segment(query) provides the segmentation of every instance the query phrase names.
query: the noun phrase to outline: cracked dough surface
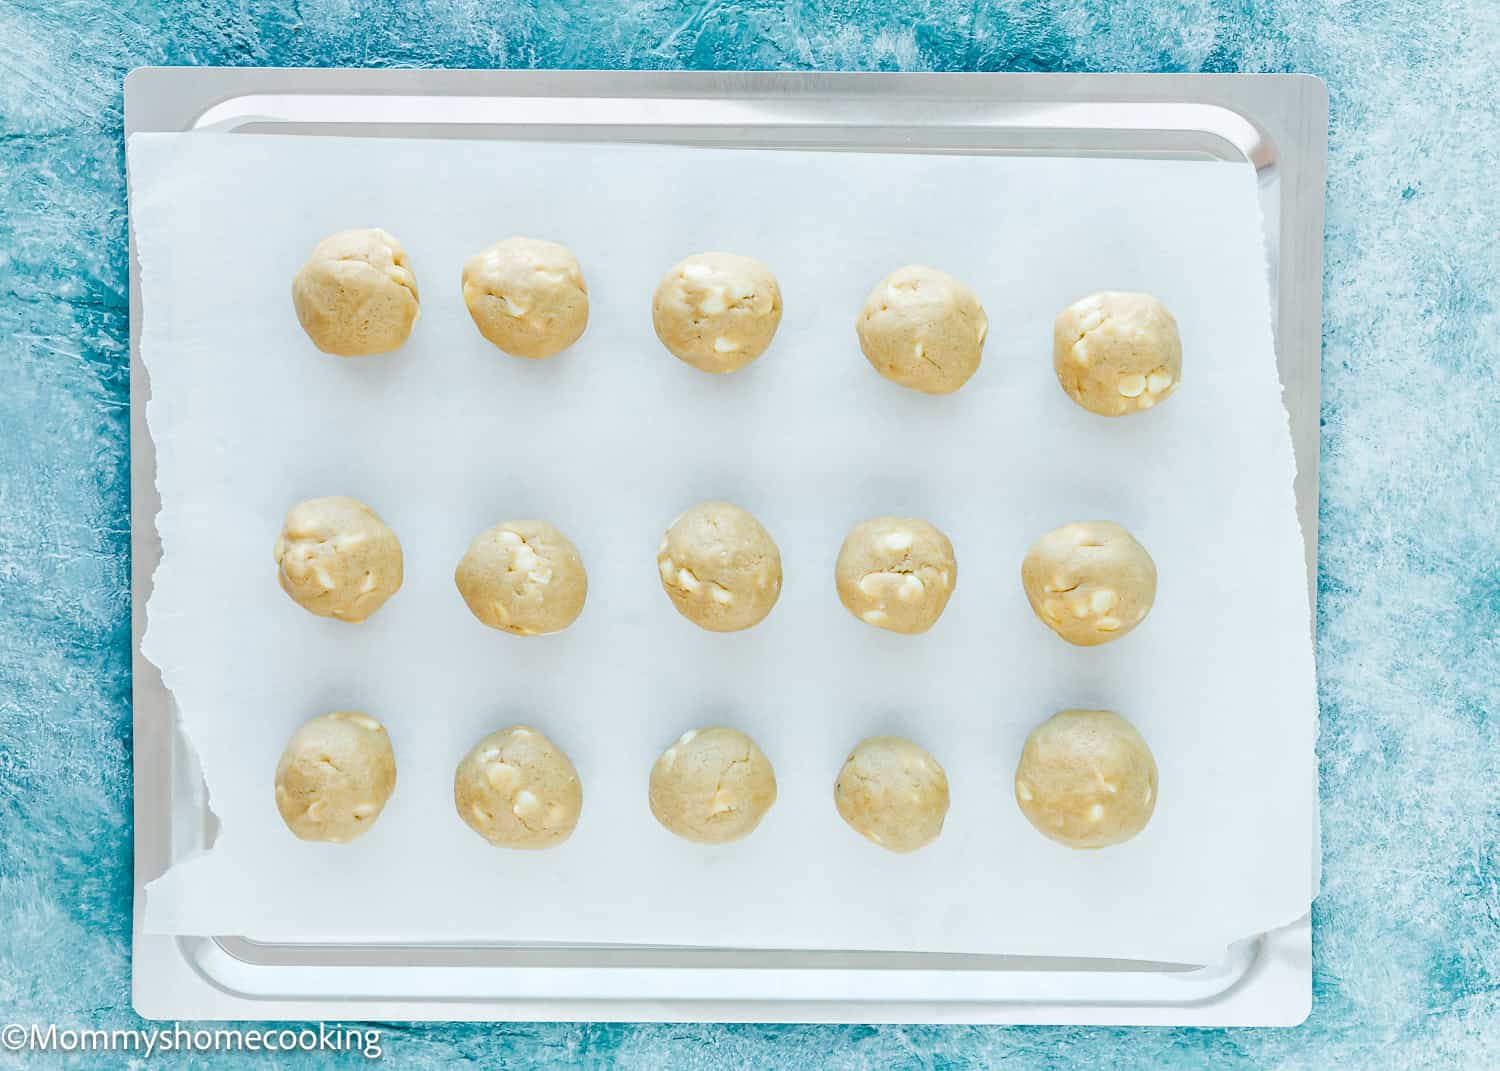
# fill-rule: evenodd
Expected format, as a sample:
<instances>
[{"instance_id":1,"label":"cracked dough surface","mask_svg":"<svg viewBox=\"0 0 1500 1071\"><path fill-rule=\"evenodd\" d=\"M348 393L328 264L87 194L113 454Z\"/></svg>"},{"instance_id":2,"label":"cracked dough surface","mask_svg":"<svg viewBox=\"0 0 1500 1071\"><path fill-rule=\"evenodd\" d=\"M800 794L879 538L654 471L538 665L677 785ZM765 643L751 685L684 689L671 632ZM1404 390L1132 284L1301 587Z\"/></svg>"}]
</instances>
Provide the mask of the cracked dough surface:
<instances>
[{"instance_id":1,"label":"cracked dough surface","mask_svg":"<svg viewBox=\"0 0 1500 1071\"><path fill-rule=\"evenodd\" d=\"M752 258L724 252L710 252L691 255L669 270L658 285L652 307L654 329L662 343L676 358L709 373L728 373L744 367L765 351L774 336L782 316L782 299L776 279L766 264Z\"/></svg>"},{"instance_id":2,"label":"cracked dough surface","mask_svg":"<svg viewBox=\"0 0 1500 1071\"><path fill-rule=\"evenodd\" d=\"M1156 566L1144 547L1121 525L1107 521L1074 522L1043 535L1033 544L1023 562L1021 576L1026 595L1036 615L1065 641L1082 646L1098 645L1120 638L1138 626L1152 607L1157 585Z\"/></svg>"},{"instance_id":3,"label":"cracked dough surface","mask_svg":"<svg viewBox=\"0 0 1500 1071\"><path fill-rule=\"evenodd\" d=\"M382 354L404 345L420 312L416 279L403 248L393 236L377 228L341 231L320 241L292 280L292 296L297 318L313 343L324 352L346 357Z\"/></svg>"},{"instance_id":4,"label":"cracked dough surface","mask_svg":"<svg viewBox=\"0 0 1500 1071\"><path fill-rule=\"evenodd\" d=\"M507 521L485 530L474 539L455 570L455 585L474 616L487 626L516 635L530 636L560 631L572 624L582 611L587 593L587 574L575 545L553 525L541 520Z\"/></svg>"},{"instance_id":5,"label":"cracked dough surface","mask_svg":"<svg viewBox=\"0 0 1500 1071\"><path fill-rule=\"evenodd\" d=\"M403 556L398 538L370 507L351 497L335 496L307 500L296 505L288 514L274 548L280 586L297 604L316 615L354 623L365 620L402 586Z\"/></svg>"},{"instance_id":6,"label":"cracked dough surface","mask_svg":"<svg viewBox=\"0 0 1500 1071\"><path fill-rule=\"evenodd\" d=\"M571 835L580 817L582 802L581 782L568 756L543 734L528 726L513 726L487 735L459 762L454 779L454 804L461 819L493 846L516 849L546 849L560 844Z\"/></svg>"},{"instance_id":7,"label":"cracked dough surface","mask_svg":"<svg viewBox=\"0 0 1500 1071\"><path fill-rule=\"evenodd\" d=\"M1158 299L1146 293L1104 292L1076 301L1057 316L1054 325L1054 368L1061 387L1078 405L1103 416L1119 416L1152 408L1174 392L1181 378L1181 344L1176 321Z\"/></svg>"},{"instance_id":8,"label":"cracked dough surface","mask_svg":"<svg viewBox=\"0 0 1500 1071\"><path fill-rule=\"evenodd\" d=\"M1097 710L1064 710L1041 724L1027 737L1016 774L1015 789L1018 806L1033 826L1048 838L1075 849L1101 848L1127 841L1143 830L1151 818L1157 800L1158 770L1145 740L1129 722L1113 712Z\"/></svg>"},{"instance_id":9,"label":"cracked dough surface","mask_svg":"<svg viewBox=\"0 0 1500 1071\"><path fill-rule=\"evenodd\" d=\"M988 320L975 294L958 279L934 268L914 264L897 269L876 285L869 295L855 324L862 351L869 362L882 376L904 386L929 394L946 394L958 390L978 369L988 329Z\"/></svg>"},{"instance_id":10,"label":"cracked dough surface","mask_svg":"<svg viewBox=\"0 0 1500 1071\"><path fill-rule=\"evenodd\" d=\"M854 616L873 626L905 634L927 632L943 612L956 582L957 570L953 547L945 534L928 522L917 518L877 517L859 524L846 537L835 565L836 585L841 602Z\"/></svg>"},{"instance_id":11,"label":"cracked dough surface","mask_svg":"<svg viewBox=\"0 0 1500 1071\"><path fill-rule=\"evenodd\" d=\"M275 770L276 805L287 827L300 839L344 844L371 829L394 790L396 779L395 761L389 738L378 720L359 712L332 712L304 723L291 737Z\"/></svg>"},{"instance_id":12,"label":"cracked dough surface","mask_svg":"<svg viewBox=\"0 0 1500 1071\"><path fill-rule=\"evenodd\" d=\"M706 630L729 633L749 628L764 619L776 603L781 590L782 569L779 551L771 535L748 511L726 502L710 501L692 507L671 524L658 547L657 564L663 588L680 614Z\"/></svg>"},{"instance_id":13,"label":"cracked dough surface","mask_svg":"<svg viewBox=\"0 0 1500 1071\"><path fill-rule=\"evenodd\" d=\"M486 339L507 354L532 359L549 358L576 342L587 326L589 311L588 293L580 265L568 248L555 242L514 236L490 246L466 261L462 273L462 297L477 328Z\"/></svg>"},{"instance_id":14,"label":"cracked dough surface","mask_svg":"<svg viewBox=\"0 0 1500 1071\"><path fill-rule=\"evenodd\" d=\"M933 842L941 832L949 806L949 788L944 770L929 753L909 739L880 735L860 742L848 757L837 778L834 792L837 811L852 828L875 844L897 853L911 852Z\"/></svg>"},{"instance_id":15,"label":"cracked dough surface","mask_svg":"<svg viewBox=\"0 0 1500 1071\"><path fill-rule=\"evenodd\" d=\"M687 732L662 753L651 770L648 801L653 814L666 829L690 841L708 844L731 842L752 833L776 799L776 781L771 763L747 735L733 728L715 727Z\"/></svg>"}]
</instances>

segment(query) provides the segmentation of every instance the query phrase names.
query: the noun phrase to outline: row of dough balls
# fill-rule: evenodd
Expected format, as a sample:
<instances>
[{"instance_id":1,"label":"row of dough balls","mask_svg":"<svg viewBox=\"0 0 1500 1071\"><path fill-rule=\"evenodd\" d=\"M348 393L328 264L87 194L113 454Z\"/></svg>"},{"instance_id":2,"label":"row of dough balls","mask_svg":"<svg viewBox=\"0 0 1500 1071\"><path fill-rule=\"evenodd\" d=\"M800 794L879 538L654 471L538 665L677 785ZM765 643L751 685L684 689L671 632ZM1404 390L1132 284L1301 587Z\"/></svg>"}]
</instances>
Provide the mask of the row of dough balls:
<instances>
[{"instance_id":1,"label":"row of dough balls","mask_svg":"<svg viewBox=\"0 0 1500 1071\"><path fill-rule=\"evenodd\" d=\"M1126 635L1144 619L1154 602L1157 580L1153 559L1125 528L1108 520L1070 523L1041 537L1028 551L1020 571L1026 596L1038 617L1064 639L1077 645L1094 646ZM671 524L660 542L656 561L663 589L682 616L709 631L733 633L764 620L778 600L782 584L781 557L773 537L749 512L724 501L694 505ZM293 600L314 614L349 622L364 621L401 587L403 551L395 534L369 507L350 497L329 497L304 501L290 510L274 549L280 585ZM489 627L525 637L566 629L581 614L587 594L587 572L575 545L545 520L520 520L498 524L475 537L455 570L455 584L474 617ZM957 562L951 541L926 520L886 516L859 523L843 542L835 567L836 593L850 613L872 626L904 634L925 633L942 615L957 582Z\"/></svg>"},{"instance_id":2,"label":"row of dough balls","mask_svg":"<svg viewBox=\"0 0 1500 1071\"><path fill-rule=\"evenodd\" d=\"M1181 346L1177 323L1162 303L1150 294L1111 291L1092 295L1065 308L1054 320L1054 368L1060 385L1075 402L1094 413L1115 417L1151 408L1174 392L1181 378ZM386 353L404 345L420 312L416 277L399 241L380 228L341 231L319 242L292 281L293 303L300 323L318 349L343 357ZM964 385L979 367L990 324L977 297L962 281L933 267L910 265L899 268L874 286L856 320L856 330L863 355L882 376L905 387L931 394L950 394ZM782 298L776 278L764 263L732 252L695 253L671 268L659 283L652 304L653 325L661 342L676 358L708 373L729 373L746 366L769 347L782 317ZM482 336L506 353L534 360L553 356L575 343L588 325L588 292L580 264L569 249L555 242L516 237L496 243L467 260L461 272L465 305Z\"/></svg>"},{"instance_id":3,"label":"row of dough balls","mask_svg":"<svg viewBox=\"0 0 1500 1071\"><path fill-rule=\"evenodd\" d=\"M1065 710L1038 726L1025 742L1015 776L1015 797L1022 814L1046 837L1074 849L1102 848L1131 839L1147 825L1157 800L1157 767L1145 740L1129 722L1109 710ZM301 725L286 746L275 774L275 800L285 824L300 839L344 844L370 830L395 789L396 765L389 737L379 722L363 713L335 711ZM515 725L483 737L458 764L454 779L454 804L460 818L489 843L504 849L545 849L563 843L575 829L582 809L582 784L568 756L539 730ZM733 728L712 727L685 733L664 751L650 770L648 799L651 812L663 827L686 840L704 844L724 844L750 835L777 799L776 777L770 761L749 736ZM849 754L834 783L835 806L848 825L873 843L894 852L911 852L938 839L950 805L945 771L933 756L907 738L880 736L864 740Z\"/></svg>"}]
</instances>

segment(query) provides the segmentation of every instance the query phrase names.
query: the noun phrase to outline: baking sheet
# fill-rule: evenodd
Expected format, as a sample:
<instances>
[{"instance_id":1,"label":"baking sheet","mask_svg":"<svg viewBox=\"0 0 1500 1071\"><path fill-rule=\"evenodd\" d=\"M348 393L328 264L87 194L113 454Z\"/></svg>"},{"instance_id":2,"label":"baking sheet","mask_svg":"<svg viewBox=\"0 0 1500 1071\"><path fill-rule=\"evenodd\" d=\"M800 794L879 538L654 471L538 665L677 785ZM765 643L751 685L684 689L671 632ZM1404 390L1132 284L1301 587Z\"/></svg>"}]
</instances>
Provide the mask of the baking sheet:
<instances>
[{"instance_id":1,"label":"baking sheet","mask_svg":"<svg viewBox=\"0 0 1500 1071\"><path fill-rule=\"evenodd\" d=\"M1275 376L1252 170L1232 165L193 135L135 136L131 161L164 548L146 639L198 748L222 831L212 852L178 866L148 890L147 929L295 940L501 940L978 951L1210 961L1231 941L1297 917L1308 905L1314 693L1289 444ZM1073 854L1038 837L1015 810L1009 782L1023 735L1055 708L1111 705L1143 729L1162 768L1161 804L1146 834L1109 852ZM1171 403L1140 419L1106 422L1074 408L1051 380L1048 325L1062 303L1109 285L1161 293L1184 329L1187 382ZM346 363L313 352L289 312L288 277L321 234L370 223L401 236L423 287L424 313L411 344L395 356ZM1163 576L1155 612L1131 637L1092 652L1066 648L1029 615L1016 574L1033 536L1068 519L1121 519L1153 552ZM880 381L858 356L851 320L870 284L903 261L930 261L971 282L993 323L983 370L958 396L926 399ZM372 834L343 849L296 843L281 826L270 797L271 770L288 734L306 717L337 706L367 708L390 728L401 774L396 796ZM712 495L747 505L780 540L788 578L780 606L760 628L728 638L702 633L675 615L656 582L653 552L661 531L683 506ZM383 512L407 548L407 586L359 629L306 616L276 589L269 546L290 503L320 493L355 493ZM650 333L649 293L666 265L700 248L733 248L765 258L780 276L788 310L774 348L743 374L711 379L667 357ZM541 726L571 753L585 783L584 821L563 849L535 855L488 850L451 812L452 764L485 731L522 719ZM595 307L589 335L563 358L535 366L503 357L474 333L458 295L457 269L472 250L511 232L559 237L583 259ZM591 569L590 606L563 636L516 640L473 623L451 585L452 565L480 527L521 514L550 517L574 537ZM643 800L650 761L680 730L714 721L741 725L776 762L782 797L755 837L718 850L679 843L655 825ZM962 577L944 620L924 638L888 636L850 619L832 593L832 560L849 525L879 511L927 515L954 538ZM947 766L955 801L943 839L914 857L887 856L848 832L831 807L831 781L849 745L875 731L913 735Z\"/></svg>"}]
</instances>

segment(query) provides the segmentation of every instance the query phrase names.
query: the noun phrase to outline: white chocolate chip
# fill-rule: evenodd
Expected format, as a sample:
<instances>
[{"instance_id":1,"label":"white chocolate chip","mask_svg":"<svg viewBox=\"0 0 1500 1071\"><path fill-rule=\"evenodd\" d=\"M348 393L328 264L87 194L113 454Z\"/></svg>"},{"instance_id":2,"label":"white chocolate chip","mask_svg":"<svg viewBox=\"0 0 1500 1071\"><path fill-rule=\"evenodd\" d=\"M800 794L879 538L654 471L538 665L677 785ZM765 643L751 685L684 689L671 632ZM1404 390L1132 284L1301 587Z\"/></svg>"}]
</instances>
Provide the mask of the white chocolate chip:
<instances>
[{"instance_id":1,"label":"white chocolate chip","mask_svg":"<svg viewBox=\"0 0 1500 1071\"><path fill-rule=\"evenodd\" d=\"M1143 796L1144 803L1149 805L1152 801L1153 797L1153 790L1151 786L1147 785Z\"/></svg>"},{"instance_id":2,"label":"white chocolate chip","mask_svg":"<svg viewBox=\"0 0 1500 1071\"><path fill-rule=\"evenodd\" d=\"M1137 400L1137 405L1139 409L1148 409L1155 405L1156 399L1150 393L1142 393Z\"/></svg>"},{"instance_id":3,"label":"white chocolate chip","mask_svg":"<svg viewBox=\"0 0 1500 1071\"><path fill-rule=\"evenodd\" d=\"M897 552L904 552L912 546L913 540L912 534L905 530L890 532L884 539L885 546L890 550Z\"/></svg>"},{"instance_id":4,"label":"white chocolate chip","mask_svg":"<svg viewBox=\"0 0 1500 1071\"><path fill-rule=\"evenodd\" d=\"M1118 390L1120 395L1129 398L1139 397L1146 388L1146 378L1139 374L1129 374L1120 376L1118 383Z\"/></svg>"},{"instance_id":5,"label":"white chocolate chip","mask_svg":"<svg viewBox=\"0 0 1500 1071\"><path fill-rule=\"evenodd\" d=\"M344 720L361 728L367 731L380 731L382 726L374 719L366 715L358 713L350 713L346 715Z\"/></svg>"},{"instance_id":6,"label":"white chocolate chip","mask_svg":"<svg viewBox=\"0 0 1500 1071\"><path fill-rule=\"evenodd\" d=\"M378 585L373 573L367 573L359 589L359 594L366 594L373 590Z\"/></svg>"},{"instance_id":7,"label":"white chocolate chip","mask_svg":"<svg viewBox=\"0 0 1500 1071\"><path fill-rule=\"evenodd\" d=\"M725 337L721 336L715 339L714 346L714 350L719 353L730 353L739 349L738 344Z\"/></svg>"},{"instance_id":8,"label":"white chocolate chip","mask_svg":"<svg viewBox=\"0 0 1500 1071\"><path fill-rule=\"evenodd\" d=\"M1161 393L1171 386L1173 378L1169 372L1155 372L1147 377L1147 390L1154 394Z\"/></svg>"},{"instance_id":9,"label":"white chocolate chip","mask_svg":"<svg viewBox=\"0 0 1500 1071\"><path fill-rule=\"evenodd\" d=\"M1095 623L1095 627L1097 631L1106 632L1118 631L1120 627L1120 622L1117 618L1111 617L1101 617Z\"/></svg>"},{"instance_id":10,"label":"white chocolate chip","mask_svg":"<svg viewBox=\"0 0 1500 1071\"><path fill-rule=\"evenodd\" d=\"M1089 367L1090 361L1086 341L1081 339L1072 346L1071 353L1073 360L1080 365L1084 367Z\"/></svg>"},{"instance_id":11,"label":"white chocolate chip","mask_svg":"<svg viewBox=\"0 0 1500 1071\"><path fill-rule=\"evenodd\" d=\"M379 808L374 802L369 801L358 804L354 807L351 813L356 820L364 820L377 812Z\"/></svg>"},{"instance_id":12,"label":"white chocolate chip","mask_svg":"<svg viewBox=\"0 0 1500 1071\"><path fill-rule=\"evenodd\" d=\"M538 799L530 790L522 789L516 796L512 809L512 813L519 818L536 815L541 809Z\"/></svg>"},{"instance_id":13,"label":"white chocolate chip","mask_svg":"<svg viewBox=\"0 0 1500 1071\"><path fill-rule=\"evenodd\" d=\"M710 812L712 814L717 814L734 809L734 805L724 791L721 789L715 792Z\"/></svg>"},{"instance_id":14,"label":"white chocolate chip","mask_svg":"<svg viewBox=\"0 0 1500 1071\"><path fill-rule=\"evenodd\" d=\"M888 616L885 612L878 610L869 610L860 615L865 622L874 625L878 625L883 623L888 620Z\"/></svg>"},{"instance_id":15,"label":"white chocolate chip","mask_svg":"<svg viewBox=\"0 0 1500 1071\"><path fill-rule=\"evenodd\" d=\"M1030 787L1026 782L1017 780L1015 787L1017 796L1023 801L1029 802L1033 800L1033 793Z\"/></svg>"},{"instance_id":16,"label":"white chocolate chip","mask_svg":"<svg viewBox=\"0 0 1500 1071\"><path fill-rule=\"evenodd\" d=\"M914 356L919 360L925 359L925 348L923 344L919 342L914 345Z\"/></svg>"},{"instance_id":17,"label":"white chocolate chip","mask_svg":"<svg viewBox=\"0 0 1500 1071\"><path fill-rule=\"evenodd\" d=\"M925 588L921 579L914 575L908 575L902 582L897 591L897 597L904 601L914 601L924 594Z\"/></svg>"},{"instance_id":18,"label":"white chocolate chip","mask_svg":"<svg viewBox=\"0 0 1500 1071\"><path fill-rule=\"evenodd\" d=\"M522 572L529 572L537 568L540 563L538 555L528 546L523 546L515 551L513 559L514 568Z\"/></svg>"},{"instance_id":19,"label":"white chocolate chip","mask_svg":"<svg viewBox=\"0 0 1500 1071\"><path fill-rule=\"evenodd\" d=\"M689 744L698 734L698 730L691 730L682 735L677 742L679 746Z\"/></svg>"},{"instance_id":20,"label":"white chocolate chip","mask_svg":"<svg viewBox=\"0 0 1500 1071\"><path fill-rule=\"evenodd\" d=\"M722 286L715 286L710 289L707 295L700 300L699 309L706 315L713 316L721 314L728 309L726 288Z\"/></svg>"},{"instance_id":21,"label":"white chocolate chip","mask_svg":"<svg viewBox=\"0 0 1500 1071\"><path fill-rule=\"evenodd\" d=\"M1050 620L1055 621L1060 617L1064 605L1058 600L1046 600L1043 604L1042 610L1044 616Z\"/></svg>"},{"instance_id":22,"label":"white chocolate chip","mask_svg":"<svg viewBox=\"0 0 1500 1071\"><path fill-rule=\"evenodd\" d=\"M878 592L881 585L880 579L883 574L875 573L870 573L861 578L858 584L859 591L867 597L874 598L878 596Z\"/></svg>"},{"instance_id":23,"label":"white chocolate chip","mask_svg":"<svg viewBox=\"0 0 1500 1071\"><path fill-rule=\"evenodd\" d=\"M675 763L678 754L676 746L674 746L667 749L663 754L661 758L663 769L667 770L671 770Z\"/></svg>"},{"instance_id":24,"label":"white chocolate chip","mask_svg":"<svg viewBox=\"0 0 1500 1071\"><path fill-rule=\"evenodd\" d=\"M1104 817L1105 809L1102 804L1096 803L1089 808L1089 818L1091 822L1098 822Z\"/></svg>"},{"instance_id":25,"label":"white chocolate chip","mask_svg":"<svg viewBox=\"0 0 1500 1071\"><path fill-rule=\"evenodd\" d=\"M519 778L519 772L516 767L502 761L488 764L484 769L485 777L492 786L503 792L509 791L516 783Z\"/></svg>"},{"instance_id":26,"label":"white chocolate chip","mask_svg":"<svg viewBox=\"0 0 1500 1071\"><path fill-rule=\"evenodd\" d=\"M553 571L549 568L542 568L544 569L530 571L527 575L530 580L540 585L544 586L549 585L553 575Z\"/></svg>"},{"instance_id":27,"label":"white chocolate chip","mask_svg":"<svg viewBox=\"0 0 1500 1071\"><path fill-rule=\"evenodd\" d=\"M710 595L715 602L725 606L732 604L734 600L733 594L727 589L719 585L715 584L710 588Z\"/></svg>"},{"instance_id":28,"label":"white chocolate chip","mask_svg":"<svg viewBox=\"0 0 1500 1071\"><path fill-rule=\"evenodd\" d=\"M1112 782L1104 781L1101 786L1105 792L1112 794L1117 794L1118 790L1118 786Z\"/></svg>"},{"instance_id":29,"label":"white chocolate chip","mask_svg":"<svg viewBox=\"0 0 1500 1071\"><path fill-rule=\"evenodd\" d=\"M333 581L325 569L321 566L315 566L313 572L318 583L324 590L331 590L335 586Z\"/></svg>"},{"instance_id":30,"label":"white chocolate chip","mask_svg":"<svg viewBox=\"0 0 1500 1071\"><path fill-rule=\"evenodd\" d=\"M1090 598L1090 606L1094 613L1103 614L1114 608L1118 600L1116 592L1111 589L1104 588L1094 591Z\"/></svg>"},{"instance_id":31,"label":"white chocolate chip","mask_svg":"<svg viewBox=\"0 0 1500 1071\"><path fill-rule=\"evenodd\" d=\"M1102 310L1096 306L1086 311L1079 323L1079 330L1085 333L1094 330L1103 322L1104 316Z\"/></svg>"},{"instance_id":32,"label":"white chocolate chip","mask_svg":"<svg viewBox=\"0 0 1500 1071\"><path fill-rule=\"evenodd\" d=\"M664 557L659 560L659 569L663 580L670 581L676 569L676 565L670 558Z\"/></svg>"},{"instance_id":33,"label":"white chocolate chip","mask_svg":"<svg viewBox=\"0 0 1500 1071\"><path fill-rule=\"evenodd\" d=\"M700 589L701 584L694 574L686 568L683 568L678 571L677 577L679 586L690 592L695 592Z\"/></svg>"},{"instance_id":34,"label":"white chocolate chip","mask_svg":"<svg viewBox=\"0 0 1500 1071\"><path fill-rule=\"evenodd\" d=\"M341 551L353 546L367 542L368 534L362 531L356 531L339 536L332 542L335 549Z\"/></svg>"},{"instance_id":35,"label":"white chocolate chip","mask_svg":"<svg viewBox=\"0 0 1500 1071\"><path fill-rule=\"evenodd\" d=\"M506 546L515 546L519 545L523 542L522 538L518 533L508 530L502 530L497 537L498 542Z\"/></svg>"},{"instance_id":36,"label":"white chocolate chip","mask_svg":"<svg viewBox=\"0 0 1500 1071\"><path fill-rule=\"evenodd\" d=\"M518 727L511 730L511 735L516 738L526 738L533 735L531 731L523 727Z\"/></svg>"},{"instance_id":37,"label":"white chocolate chip","mask_svg":"<svg viewBox=\"0 0 1500 1071\"><path fill-rule=\"evenodd\" d=\"M1078 601L1070 604L1070 610L1074 618L1079 619L1086 618L1089 614L1089 608L1086 602Z\"/></svg>"}]
</instances>

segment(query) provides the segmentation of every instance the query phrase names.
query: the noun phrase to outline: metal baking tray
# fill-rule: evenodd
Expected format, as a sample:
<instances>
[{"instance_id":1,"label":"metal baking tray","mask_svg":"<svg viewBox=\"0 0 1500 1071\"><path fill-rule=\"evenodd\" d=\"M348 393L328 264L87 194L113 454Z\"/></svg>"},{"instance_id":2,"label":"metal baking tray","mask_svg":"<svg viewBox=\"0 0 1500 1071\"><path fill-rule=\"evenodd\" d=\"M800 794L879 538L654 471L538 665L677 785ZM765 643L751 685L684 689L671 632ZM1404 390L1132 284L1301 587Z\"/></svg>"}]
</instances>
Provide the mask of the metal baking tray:
<instances>
[{"instance_id":1,"label":"metal baking tray","mask_svg":"<svg viewBox=\"0 0 1500 1071\"><path fill-rule=\"evenodd\" d=\"M141 297L133 231L130 263L135 819L134 1005L148 1019L602 1020L1290 1025L1305 1019L1311 1005L1311 936L1309 918L1238 943L1220 963L1204 966L1073 958L601 946L265 944L236 936L172 937L143 932L144 886L212 840L213 819L193 756L177 731L174 701L140 650L153 574L160 558L154 448L144 421L150 382L140 360ZM229 133L595 141L878 152L1109 156L1250 162L1258 172L1279 367L1297 462L1296 502L1306 545L1309 592L1315 597L1322 242L1328 103L1324 83L1308 76L504 72L141 68L125 80L125 132L211 130Z\"/></svg>"}]
</instances>

